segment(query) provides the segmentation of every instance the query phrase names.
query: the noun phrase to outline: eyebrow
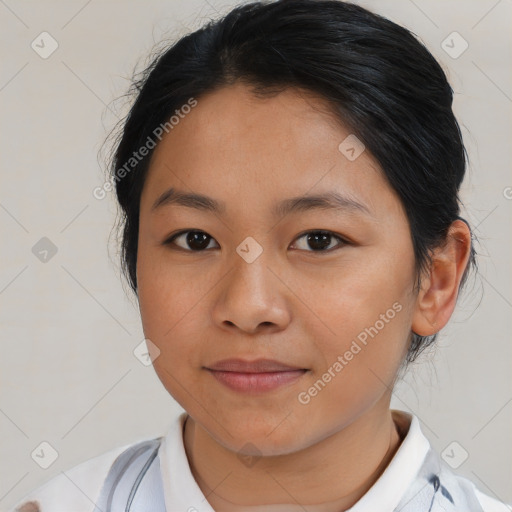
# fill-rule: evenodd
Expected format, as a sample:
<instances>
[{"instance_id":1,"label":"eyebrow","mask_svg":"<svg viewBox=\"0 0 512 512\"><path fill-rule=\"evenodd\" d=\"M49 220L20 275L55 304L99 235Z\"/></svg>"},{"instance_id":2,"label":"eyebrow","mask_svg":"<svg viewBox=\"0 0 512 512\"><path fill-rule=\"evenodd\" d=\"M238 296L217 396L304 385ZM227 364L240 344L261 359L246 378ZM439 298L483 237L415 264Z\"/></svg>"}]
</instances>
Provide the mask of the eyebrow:
<instances>
[{"instance_id":1,"label":"eyebrow","mask_svg":"<svg viewBox=\"0 0 512 512\"><path fill-rule=\"evenodd\" d=\"M352 198L332 191L320 194L299 196L283 200L276 204L273 208L271 212L274 216L284 216L291 213L310 211L315 209L344 211L350 213L359 212L375 218L375 216L368 207ZM226 204L208 196L196 193L190 193L178 190L174 188L170 188L158 197L151 208L151 212L153 213L165 206L173 205L177 205L213 213L224 214L226 210Z\"/></svg>"}]
</instances>

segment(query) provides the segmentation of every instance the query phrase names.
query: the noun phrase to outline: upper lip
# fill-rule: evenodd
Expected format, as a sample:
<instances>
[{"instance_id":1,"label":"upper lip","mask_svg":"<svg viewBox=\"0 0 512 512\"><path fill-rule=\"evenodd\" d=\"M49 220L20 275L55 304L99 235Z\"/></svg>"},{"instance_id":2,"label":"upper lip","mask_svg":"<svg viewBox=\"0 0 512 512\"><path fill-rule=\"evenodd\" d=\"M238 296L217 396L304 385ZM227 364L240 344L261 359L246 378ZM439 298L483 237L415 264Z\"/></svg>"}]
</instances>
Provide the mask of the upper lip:
<instances>
[{"instance_id":1,"label":"upper lip","mask_svg":"<svg viewBox=\"0 0 512 512\"><path fill-rule=\"evenodd\" d=\"M259 359L251 361L240 359L224 359L206 367L208 370L244 373L264 373L290 371L299 370L303 370L304 368L288 365L275 360L265 359Z\"/></svg>"}]
</instances>

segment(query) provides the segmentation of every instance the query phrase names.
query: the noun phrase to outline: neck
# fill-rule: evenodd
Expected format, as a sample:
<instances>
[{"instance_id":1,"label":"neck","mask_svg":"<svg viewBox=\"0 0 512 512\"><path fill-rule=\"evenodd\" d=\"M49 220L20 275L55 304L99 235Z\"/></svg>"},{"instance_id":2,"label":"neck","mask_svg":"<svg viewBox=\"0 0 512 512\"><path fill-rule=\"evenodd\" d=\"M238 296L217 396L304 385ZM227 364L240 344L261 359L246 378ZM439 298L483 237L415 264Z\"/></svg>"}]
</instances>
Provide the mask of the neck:
<instances>
[{"instance_id":1,"label":"neck","mask_svg":"<svg viewBox=\"0 0 512 512\"><path fill-rule=\"evenodd\" d=\"M225 448L216 441L197 423L188 416L184 428L184 443L190 466L195 479L211 506L218 512L302 512L306 505L309 512L338 512L349 509L367 492L380 476L395 454L401 441L388 406L384 411L369 410L349 425L306 449L286 455L263 457L250 467L242 467L237 454Z\"/></svg>"}]
</instances>

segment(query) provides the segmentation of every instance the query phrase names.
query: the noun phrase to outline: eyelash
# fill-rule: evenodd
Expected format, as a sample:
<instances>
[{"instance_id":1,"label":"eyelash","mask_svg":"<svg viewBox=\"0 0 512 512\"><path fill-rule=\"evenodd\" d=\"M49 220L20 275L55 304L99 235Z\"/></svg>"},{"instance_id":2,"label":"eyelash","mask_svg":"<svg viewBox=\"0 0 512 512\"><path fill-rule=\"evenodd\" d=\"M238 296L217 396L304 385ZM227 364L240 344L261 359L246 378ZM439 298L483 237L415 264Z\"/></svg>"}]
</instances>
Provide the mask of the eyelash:
<instances>
[{"instance_id":1,"label":"eyelash","mask_svg":"<svg viewBox=\"0 0 512 512\"><path fill-rule=\"evenodd\" d=\"M311 230L302 233L295 238L296 241L310 234L317 234L326 235L336 239L341 243L336 247L328 249L315 251L313 250L306 250L306 252L315 253L330 253L344 246L352 244L351 242L331 231L325 230ZM163 245L174 246L173 250L180 250L186 252L196 253L205 252L212 249L193 250L189 249L185 249L174 244L174 241L181 236L188 233L203 233L211 240L215 239L209 235L205 231L190 229L188 230L183 230L171 236L163 242Z\"/></svg>"}]
</instances>

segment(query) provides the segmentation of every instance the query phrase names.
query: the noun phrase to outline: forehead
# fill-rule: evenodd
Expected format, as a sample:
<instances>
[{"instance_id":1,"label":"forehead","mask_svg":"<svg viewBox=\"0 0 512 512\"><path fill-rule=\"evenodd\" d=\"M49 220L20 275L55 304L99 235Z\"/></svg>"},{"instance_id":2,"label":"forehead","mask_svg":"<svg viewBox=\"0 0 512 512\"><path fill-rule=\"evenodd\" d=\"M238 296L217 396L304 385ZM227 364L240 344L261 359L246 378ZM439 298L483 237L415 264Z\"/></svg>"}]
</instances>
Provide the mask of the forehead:
<instances>
[{"instance_id":1,"label":"forehead","mask_svg":"<svg viewBox=\"0 0 512 512\"><path fill-rule=\"evenodd\" d=\"M361 202L375 203L377 193L381 196L388 194L391 201L396 200L375 159L365 150L356 160L350 160L338 148L351 135L351 130L334 117L326 101L310 93L289 89L271 97L257 98L247 86L236 84L197 98L197 103L163 138L155 149L143 193L145 207L167 188L174 187L215 197L227 204L242 199L245 207L263 205L262 198L275 203L282 198L329 190L335 190L346 195L359 198Z\"/></svg>"}]
</instances>

